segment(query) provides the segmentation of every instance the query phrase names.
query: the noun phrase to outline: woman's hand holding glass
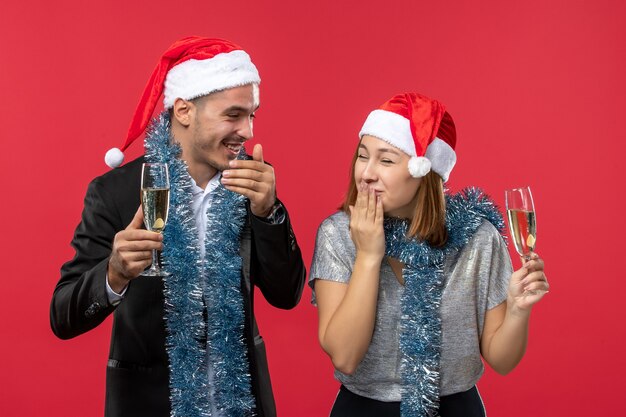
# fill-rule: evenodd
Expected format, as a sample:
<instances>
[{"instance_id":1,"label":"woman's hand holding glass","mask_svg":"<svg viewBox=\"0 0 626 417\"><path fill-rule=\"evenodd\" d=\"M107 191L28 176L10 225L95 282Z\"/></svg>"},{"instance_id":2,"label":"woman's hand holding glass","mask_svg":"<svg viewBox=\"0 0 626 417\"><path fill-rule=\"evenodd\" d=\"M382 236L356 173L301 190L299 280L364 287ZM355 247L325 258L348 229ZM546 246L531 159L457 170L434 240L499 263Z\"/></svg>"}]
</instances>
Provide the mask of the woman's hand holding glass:
<instances>
[{"instance_id":1,"label":"woman's hand holding glass","mask_svg":"<svg viewBox=\"0 0 626 417\"><path fill-rule=\"evenodd\" d=\"M383 225L383 217L384 219L383 207L381 198L376 195L374 191L369 189L366 185L362 184L358 186L358 195L354 206L350 206L350 233L357 251L357 255L369 257L373 260L381 262L384 256L385 250L385 241Z\"/></svg>"},{"instance_id":2,"label":"woman's hand holding glass","mask_svg":"<svg viewBox=\"0 0 626 417\"><path fill-rule=\"evenodd\" d=\"M549 290L549 284L545 275L544 268L544 261L534 252L528 256L528 260L524 261L522 267L513 273L509 284L509 305L525 311L530 310L533 305L543 298L543 297Z\"/></svg>"}]
</instances>

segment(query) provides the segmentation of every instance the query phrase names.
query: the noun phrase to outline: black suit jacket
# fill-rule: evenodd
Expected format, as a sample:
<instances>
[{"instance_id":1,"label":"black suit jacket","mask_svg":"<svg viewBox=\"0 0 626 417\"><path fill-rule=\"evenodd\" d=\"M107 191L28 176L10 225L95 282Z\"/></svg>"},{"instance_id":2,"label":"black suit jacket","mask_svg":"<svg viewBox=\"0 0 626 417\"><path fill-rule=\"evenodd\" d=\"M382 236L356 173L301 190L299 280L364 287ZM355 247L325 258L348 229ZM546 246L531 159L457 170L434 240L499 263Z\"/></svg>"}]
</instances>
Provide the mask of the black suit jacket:
<instances>
[{"instance_id":1,"label":"black suit jacket","mask_svg":"<svg viewBox=\"0 0 626 417\"><path fill-rule=\"evenodd\" d=\"M114 319L107 373L105 415L110 417L127 416L165 417L170 415L168 359L165 348L164 306L163 285L160 278L140 277L131 281L123 299L116 307L108 303L105 280L114 235L129 224L140 204L140 178L142 157L91 181L86 194L81 222L76 229L72 244L76 252L75 257L62 266L60 279L54 291L51 304L50 316L52 331L62 339L75 337L99 325L109 314L114 313ZM288 216L282 224L271 225L250 214L242 237L241 254L243 258L242 289L246 317L245 334L250 362L253 392L256 399L258 416L271 417L276 415L263 339L258 332L253 312L254 286L258 287L270 304L279 308L288 309L294 307L300 299L305 279L305 270L300 251L291 228Z\"/></svg>"}]
</instances>

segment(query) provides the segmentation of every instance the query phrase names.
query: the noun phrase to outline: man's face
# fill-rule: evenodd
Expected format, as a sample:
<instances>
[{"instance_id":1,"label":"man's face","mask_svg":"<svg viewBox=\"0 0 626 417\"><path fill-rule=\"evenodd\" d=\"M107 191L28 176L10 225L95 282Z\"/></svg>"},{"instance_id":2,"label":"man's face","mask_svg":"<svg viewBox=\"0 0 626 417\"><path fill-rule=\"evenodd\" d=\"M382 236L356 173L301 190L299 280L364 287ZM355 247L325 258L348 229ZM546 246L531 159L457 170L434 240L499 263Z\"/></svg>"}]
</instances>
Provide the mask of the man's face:
<instances>
[{"instance_id":1,"label":"man's face","mask_svg":"<svg viewBox=\"0 0 626 417\"><path fill-rule=\"evenodd\" d=\"M244 142L252 138L254 113L259 105L259 92L258 85L252 84L213 93L197 101L190 115L189 136L181 142L184 157L189 164L205 164L219 171L227 170L229 161L236 158L243 146Z\"/></svg>"}]
</instances>

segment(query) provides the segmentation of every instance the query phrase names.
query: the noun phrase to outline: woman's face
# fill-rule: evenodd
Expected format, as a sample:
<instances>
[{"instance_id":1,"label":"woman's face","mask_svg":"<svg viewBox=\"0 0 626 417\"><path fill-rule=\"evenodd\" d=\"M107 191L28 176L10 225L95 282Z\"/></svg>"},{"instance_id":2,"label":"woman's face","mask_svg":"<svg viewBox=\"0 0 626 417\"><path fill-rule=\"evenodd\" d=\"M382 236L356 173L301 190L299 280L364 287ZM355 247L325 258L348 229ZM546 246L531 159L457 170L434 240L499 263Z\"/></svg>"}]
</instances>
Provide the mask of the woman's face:
<instances>
[{"instance_id":1,"label":"woman's face","mask_svg":"<svg viewBox=\"0 0 626 417\"><path fill-rule=\"evenodd\" d=\"M354 169L355 180L357 185L365 185L381 197L385 214L389 216L408 218L412 218L415 207L416 194L421 182L421 178L413 178L408 171L408 162L410 158L406 153L382 140L372 136L364 135L360 143Z\"/></svg>"}]
</instances>

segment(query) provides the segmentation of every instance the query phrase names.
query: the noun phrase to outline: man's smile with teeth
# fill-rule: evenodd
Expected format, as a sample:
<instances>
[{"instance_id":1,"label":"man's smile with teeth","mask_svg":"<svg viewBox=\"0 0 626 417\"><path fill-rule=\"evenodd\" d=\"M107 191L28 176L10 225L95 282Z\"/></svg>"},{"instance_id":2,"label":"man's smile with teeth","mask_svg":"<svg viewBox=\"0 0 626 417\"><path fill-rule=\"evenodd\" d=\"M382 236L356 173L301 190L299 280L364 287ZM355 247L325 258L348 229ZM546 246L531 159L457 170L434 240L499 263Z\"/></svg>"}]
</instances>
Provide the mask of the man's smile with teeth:
<instances>
[{"instance_id":1,"label":"man's smile with teeth","mask_svg":"<svg viewBox=\"0 0 626 417\"><path fill-rule=\"evenodd\" d=\"M234 151L238 151L242 146L242 144L240 143L236 144L226 143L223 145L225 146L229 149Z\"/></svg>"}]
</instances>

